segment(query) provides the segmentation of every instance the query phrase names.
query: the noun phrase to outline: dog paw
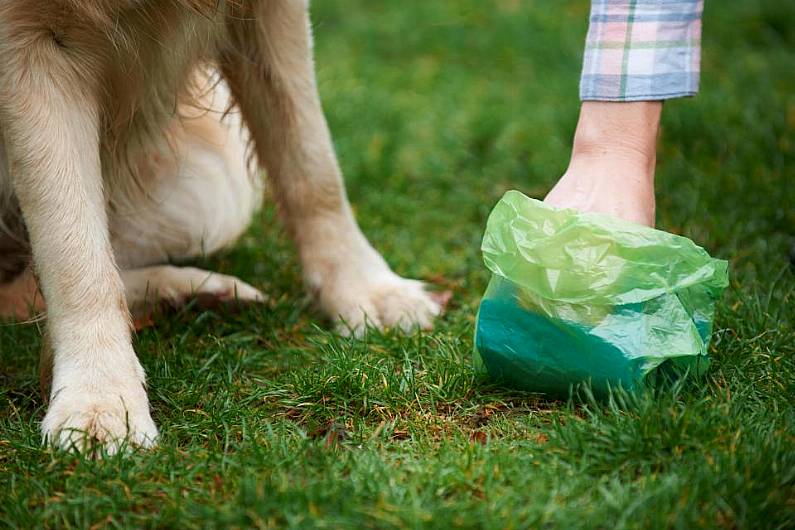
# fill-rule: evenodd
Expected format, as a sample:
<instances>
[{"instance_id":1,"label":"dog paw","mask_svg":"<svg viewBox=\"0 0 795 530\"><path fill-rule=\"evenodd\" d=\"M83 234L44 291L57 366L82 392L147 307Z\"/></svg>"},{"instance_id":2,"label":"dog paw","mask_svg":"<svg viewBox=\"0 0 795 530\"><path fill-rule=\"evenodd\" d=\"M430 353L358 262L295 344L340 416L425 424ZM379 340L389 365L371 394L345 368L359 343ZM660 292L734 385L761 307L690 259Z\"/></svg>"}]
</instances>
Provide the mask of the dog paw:
<instances>
[{"instance_id":1,"label":"dog paw","mask_svg":"<svg viewBox=\"0 0 795 530\"><path fill-rule=\"evenodd\" d=\"M339 332L346 335L362 336L368 326L380 329L395 328L408 332L418 329L431 329L435 318L442 313L442 306L427 292L423 283L416 280L405 279L393 274L371 281L363 281L335 289L333 296L325 296L327 309L335 318Z\"/></svg>"},{"instance_id":2,"label":"dog paw","mask_svg":"<svg viewBox=\"0 0 795 530\"><path fill-rule=\"evenodd\" d=\"M199 307L210 308L231 303L247 304L254 303L262 303L267 300L266 296L254 287L235 277L190 267L157 266L125 271L121 273L125 288L128 304L133 314L137 316L145 315L151 312L161 304L177 308L186 304L189 300L196 299Z\"/></svg>"},{"instance_id":3,"label":"dog paw","mask_svg":"<svg viewBox=\"0 0 795 530\"><path fill-rule=\"evenodd\" d=\"M203 272L205 278L197 284L194 280L192 287L192 292L185 296L188 298L195 297L201 307L213 307L221 304L236 303L245 305L266 302L268 297L254 287L236 277L215 273L210 274L195 268L199 280Z\"/></svg>"},{"instance_id":4,"label":"dog paw","mask_svg":"<svg viewBox=\"0 0 795 530\"><path fill-rule=\"evenodd\" d=\"M100 394L95 390L78 386L66 387L55 393L41 427L44 441L57 448L97 457L105 453L109 455L116 454L122 449L149 448L155 444L158 433L150 414L148 402L144 388L139 384L128 389L115 391L103 390Z\"/></svg>"}]
</instances>

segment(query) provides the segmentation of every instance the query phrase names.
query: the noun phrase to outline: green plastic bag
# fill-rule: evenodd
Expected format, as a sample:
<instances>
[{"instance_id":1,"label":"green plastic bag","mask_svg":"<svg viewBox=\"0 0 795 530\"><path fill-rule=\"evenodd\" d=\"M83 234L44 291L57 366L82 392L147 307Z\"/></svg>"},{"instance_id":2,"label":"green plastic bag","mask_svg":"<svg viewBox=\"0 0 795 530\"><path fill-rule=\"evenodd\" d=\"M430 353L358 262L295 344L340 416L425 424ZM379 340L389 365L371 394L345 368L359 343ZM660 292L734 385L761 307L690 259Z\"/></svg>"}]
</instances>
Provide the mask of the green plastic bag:
<instances>
[{"instance_id":1,"label":"green plastic bag","mask_svg":"<svg viewBox=\"0 0 795 530\"><path fill-rule=\"evenodd\" d=\"M510 190L491 212L482 245L485 264L493 275L478 312L475 339L475 366L508 386L560 396L568 394L572 386L588 380L597 396L619 386L631 391L641 387L652 374L703 374L708 366L708 349L716 301L728 284L728 262L716 259L686 238L608 216L558 209Z\"/></svg>"}]
</instances>

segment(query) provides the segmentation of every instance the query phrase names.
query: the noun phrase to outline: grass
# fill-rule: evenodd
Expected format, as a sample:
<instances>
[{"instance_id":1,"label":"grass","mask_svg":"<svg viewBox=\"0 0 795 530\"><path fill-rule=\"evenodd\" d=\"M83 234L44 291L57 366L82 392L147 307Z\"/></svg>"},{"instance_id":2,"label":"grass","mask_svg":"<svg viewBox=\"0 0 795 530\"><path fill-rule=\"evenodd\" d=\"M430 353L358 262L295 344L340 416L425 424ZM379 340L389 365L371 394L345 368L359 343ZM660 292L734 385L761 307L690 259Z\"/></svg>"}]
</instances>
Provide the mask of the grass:
<instances>
[{"instance_id":1,"label":"grass","mask_svg":"<svg viewBox=\"0 0 795 530\"><path fill-rule=\"evenodd\" d=\"M138 334L135 347L148 374L154 416L163 434L157 450L96 462L40 448L38 424L44 413L35 373L41 333L35 326L2 326L0 336L0 527L498 528L556 527L647 528L677 527L788 528L795 526L795 279L788 255L795 231L795 9L790 1L707 2L702 91L697 98L666 103L659 159L659 227L694 238L714 255L731 261L732 283L718 308L711 374L701 383L606 403L564 403L495 387L474 377L470 362L474 314L488 277L477 250L487 213L504 191L513 188L541 197L564 169L577 114L577 84L588 6L584 0L547 3L512 0L403 1L316 2L313 11L321 92L354 205L365 232L400 273L437 282L454 292L452 307L433 332L409 336L371 333L364 342L337 337L302 293L296 261L271 208L233 250L202 264L246 279L273 295L273 307L234 314L187 309Z\"/></svg>"}]
</instances>

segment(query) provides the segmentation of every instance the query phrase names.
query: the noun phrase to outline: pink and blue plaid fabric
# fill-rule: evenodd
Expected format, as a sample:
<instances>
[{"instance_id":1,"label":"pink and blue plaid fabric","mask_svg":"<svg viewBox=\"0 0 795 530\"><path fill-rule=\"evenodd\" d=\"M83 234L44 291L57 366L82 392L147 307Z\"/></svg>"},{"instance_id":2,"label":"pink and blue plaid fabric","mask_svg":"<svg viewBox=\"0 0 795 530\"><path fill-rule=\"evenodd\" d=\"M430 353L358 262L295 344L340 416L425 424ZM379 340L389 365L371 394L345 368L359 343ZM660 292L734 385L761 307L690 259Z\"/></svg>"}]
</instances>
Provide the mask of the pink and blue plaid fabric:
<instances>
[{"instance_id":1,"label":"pink and blue plaid fabric","mask_svg":"<svg viewBox=\"0 0 795 530\"><path fill-rule=\"evenodd\" d=\"M581 100L623 101L660 100L694 95L699 89L701 18L704 0L592 0L590 19L580 86Z\"/></svg>"}]
</instances>

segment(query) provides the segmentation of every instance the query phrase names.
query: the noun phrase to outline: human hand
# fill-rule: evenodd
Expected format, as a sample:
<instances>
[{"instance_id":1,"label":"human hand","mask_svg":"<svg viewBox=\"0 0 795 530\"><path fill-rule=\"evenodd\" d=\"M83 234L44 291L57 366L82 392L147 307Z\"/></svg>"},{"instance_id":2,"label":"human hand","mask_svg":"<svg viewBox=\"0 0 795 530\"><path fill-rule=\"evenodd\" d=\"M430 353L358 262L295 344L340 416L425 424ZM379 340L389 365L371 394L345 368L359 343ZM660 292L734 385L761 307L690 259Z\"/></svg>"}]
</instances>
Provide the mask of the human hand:
<instances>
[{"instance_id":1,"label":"human hand","mask_svg":"<svg viewBox=\"0 0 795 530\"><path fill-rule=\"evenodd\" d=\"M656 140L662 103L658 102L634 102L620 103L587 101L583 103L575 137L571 160L566 172L545 198L544 202L562 208L571 208L579 211L609 214L633 222L653 227L655 223L654 173L656 158Z\"/></svg>"}]
</instances>

